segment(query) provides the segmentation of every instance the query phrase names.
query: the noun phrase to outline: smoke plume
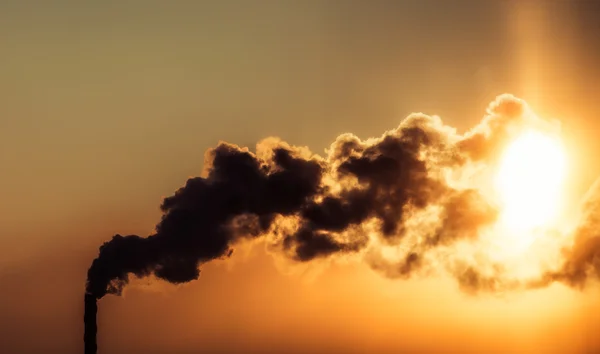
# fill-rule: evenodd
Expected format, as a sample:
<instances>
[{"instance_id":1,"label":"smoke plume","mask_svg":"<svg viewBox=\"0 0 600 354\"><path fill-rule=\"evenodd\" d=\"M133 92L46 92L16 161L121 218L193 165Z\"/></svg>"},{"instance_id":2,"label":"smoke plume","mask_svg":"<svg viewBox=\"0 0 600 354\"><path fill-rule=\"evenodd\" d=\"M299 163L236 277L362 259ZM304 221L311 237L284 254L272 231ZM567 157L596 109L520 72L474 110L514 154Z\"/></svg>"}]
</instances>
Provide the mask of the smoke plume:
<instances>
[{"instance_id":1,"label":"smoke plume","mask_svg":"<svg viewBox=\"0 0 600 354\"><path fill-rule=\"evenodd\" d=\"M447 268L464 288L494 290L511 282L500 282L500 270L488 274L471 264L457 262L447 252L449 245L477 240L482 232L496 221L497 211L479 189L464 182L468 171L474 171L495 158L498 150L514 132L525 126L543 123L531 113L523 101L510 95L500 95L489 107L481 123L462 135L443 123L439 117L422 114L411 114L396 128L377 138L362 140L351 134L343 134L332 143L325 157L311 153L307 148L293 146L274 138L265 139L257 145L255 152L229 143L221 143L206 153L203 177L191 178L171 196L164 199L160 207L163 215L153 234L146 237L135 235L117 235L102 245L88 272L85 300L85 353L96 353L96 301L107 294L120 295L131 277L153 276L174 284L184 283L199 279L201 264L230 256L236 243L254 239L263 239L281 254L297 262L302 262L344 255L361 257L376 270L389 277L407 277L434 262L447 263ZM565 251L567 260L563 269L545 275L541 283L561 280L571 284L582 284L590 270L599 273L600 236L595 233L598 216L590 218L577 232L577 240L571 251ZM383 248L401 246L403 253L391 260L383 255Z\"/></svg>"}]
</instances>

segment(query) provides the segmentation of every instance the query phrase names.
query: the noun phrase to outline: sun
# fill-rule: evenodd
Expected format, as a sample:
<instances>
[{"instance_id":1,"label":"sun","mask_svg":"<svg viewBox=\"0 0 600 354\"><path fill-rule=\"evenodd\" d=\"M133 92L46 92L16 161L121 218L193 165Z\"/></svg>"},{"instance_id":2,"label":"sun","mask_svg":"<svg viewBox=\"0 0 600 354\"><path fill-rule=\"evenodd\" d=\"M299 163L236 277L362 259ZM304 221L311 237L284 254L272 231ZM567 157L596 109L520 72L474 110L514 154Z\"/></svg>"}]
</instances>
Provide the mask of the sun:
<instances>
[{"instance_id":1,"label":"sun","mask_svg":"<svg viewBox=\"0 0 600 354\"><path fill-rule=\"evenodd\" d=\"M513 232L526 232L542 226L547 226L557 217L561 204L562 186L566 175L567 157L562 143L559 138L536 131L527 131L522 134L507 147L501 159L495 183L502 204L501 221L503 225Z\"/></svg>"}]
</instances>

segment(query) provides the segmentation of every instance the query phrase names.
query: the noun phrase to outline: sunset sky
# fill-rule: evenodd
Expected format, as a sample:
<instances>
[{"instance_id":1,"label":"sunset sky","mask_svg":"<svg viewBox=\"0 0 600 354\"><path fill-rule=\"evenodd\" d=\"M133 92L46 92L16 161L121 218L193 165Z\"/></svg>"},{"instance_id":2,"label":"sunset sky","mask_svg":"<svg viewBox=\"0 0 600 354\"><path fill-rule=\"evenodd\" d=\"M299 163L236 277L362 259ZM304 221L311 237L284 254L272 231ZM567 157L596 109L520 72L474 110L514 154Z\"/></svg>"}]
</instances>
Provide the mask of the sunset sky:
<instances>
[{"instance_id":1,"label":"sunset sky","mask_svg":"<svg viewBox=\"0 0 600 354\"><path fill-rule=\"evenodd\" d=\"M489 103L506 91L527 101L539 115L560 120L569 167L564 204L566 211L573 210L600 172L598 100L600 93L600 6L593 1L543 0L270 1L264 0L183 1L135 0L78 1L6 0L0 2L0 327L0 353L82 353L83 295L87 270L102 243L116 233L149 235L160 218L160 201L202 171L205 151L223 141L253 148L259 140L273 135L322 155L339 134L350 132L366 140L394 128L413 111L439 116L462 133L480 121ZM452 280L441 277L405 280L386 279L362 263L338 264L301 272L280 266L259 246L237 250L231 259L204 265L199 280L183 286L141 281L127 289L123 297L108 296L99 301L98 328L99 353L388 353L589 353L600 349L598 288L592 287L582 292L558 286L500 297L472 296L461 292Z\"/></svg>"}]
</instances>

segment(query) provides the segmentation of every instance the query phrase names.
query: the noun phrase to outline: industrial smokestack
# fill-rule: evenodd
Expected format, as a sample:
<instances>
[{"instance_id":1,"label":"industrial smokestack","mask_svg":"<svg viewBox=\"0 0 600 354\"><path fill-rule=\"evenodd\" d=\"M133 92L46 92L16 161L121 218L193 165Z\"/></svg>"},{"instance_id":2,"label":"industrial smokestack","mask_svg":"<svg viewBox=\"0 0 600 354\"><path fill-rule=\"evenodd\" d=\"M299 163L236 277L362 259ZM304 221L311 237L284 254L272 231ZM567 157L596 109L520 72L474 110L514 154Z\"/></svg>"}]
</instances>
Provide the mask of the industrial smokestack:
<instances>
[{"instance_id":1,"label":"industrial smokestack","mask_svg":"<svg viewBox=\"0 0 600 354\"><path fill-rule=\"evenodd\" d=\"M305 148L294 147L277 139L267 139L257 144L256 153L224 142L206 153L205 177L191 178L173 195L164 199L161 208L163 215L153 234L147 237L117 235L102 245L88 272L85 300L85 354L96 354L96 323L97 301L107 294L120 295L131 275L142 277L151 275L175 284L198 280L201 264L229 256L235 243L248 239L265 238L285 255L300 262L337 255L364 252L366 261L375 269L390 277L406 277L427 264L429 252L445 247L458 240L477 240L480 230L496 222L497 210L474 188L459 187L448 180L449 172L459 172L466 164L486 164L514 130L535 123L524 102L510 95L501 95L491 104L482 122L464 135L458 135L454 128L444 125L439 117L416 114L411 115L396 128L375 139L362 140L351 134L343 134L332 144L325 158L313 154ZM484 274L472 267L459 266L454 262L451 270L462 287L497 290L499 282L495 275ZM580 276L600 249L596 244L593 250L582 252L568 264L571 278ZM411 237L406 253L393 262L378 256L377 245L397 245ZM558 278L553 276L534 284L541 286Z\"/></svg>"},{"instance_id":2,"label":"industrial smokestack","mask_svg":"<svg viewBox=\"0 0 600 354\"><path fill-rule=\"evenodd\" d=\"M85 354L96 354L97 350L96 336L97 332L96 313L97 315L97 300L93 295L86 293L84 297L84 340Z\"/></svg>"},{"instance_id":3,"label":"industrial smokestack","mask_svg":"<svg viewBox=\"0 0 600 354\"><path fill-rule=\"evenodd\" d=\"M128 282L130 274L139 277L152 275L172 283L185 283L199 278L201 264L230 255L234 244L244 239L266 237L286 255L300 262L341 254L356 253L369 246L371 234L359 230L367 222L377 222L379 237L388 242L395 242L403 237L410 214L433 205L440 207L443 232L436 232L418 248L412 249L406 259L389 267L403 269L401 273L406 275L420 267L423 252L461 237L464 230L473 230L494 220L495 212L476 190L453 188L444 180L442 170L484 158L503 137L506 124L522 119L523 101L505 94L490 106L488 115L481 125L463 136L456 135L454 129L444 125L440 119L422 114L411 115L396 128L387 132L380 138L363 141L351 134L343 134L336 139L325 158L273 138L258 143L255 153L228 143L222 143L207 152L205 166L206 176L192 178L173 195L164 199L161 208L164 214L153 235L146 237L116 235L100 247L99 254L88 270L85 300L85 354L96 353L96 302L108 293L119 295ZM460 206L461 218L450 220L453 208Z\"/></svg>"}]
</instances>

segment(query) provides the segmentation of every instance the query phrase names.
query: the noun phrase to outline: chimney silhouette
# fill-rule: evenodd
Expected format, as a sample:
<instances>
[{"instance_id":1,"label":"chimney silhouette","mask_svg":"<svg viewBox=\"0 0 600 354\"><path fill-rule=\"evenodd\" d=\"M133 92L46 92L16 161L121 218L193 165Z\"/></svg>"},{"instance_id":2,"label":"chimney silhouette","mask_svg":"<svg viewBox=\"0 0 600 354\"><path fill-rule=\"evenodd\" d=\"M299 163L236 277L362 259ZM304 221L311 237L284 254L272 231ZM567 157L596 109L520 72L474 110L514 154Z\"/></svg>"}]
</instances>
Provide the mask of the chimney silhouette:
<instances>
[{"instance_id":1,"label":"chimney silhouette","mask_svg":"<svg viewBox=\"0 0 600 354\"><path fill-rule=\"evenodd\" d=\"M97 299L93 295L86 293L84 299L85 308L84 319L85 326L84 329L84 338L85 354L96 354L97 352L96 334L97 330L96 318L97 312Z\"/></svg>"}]
</instances>

